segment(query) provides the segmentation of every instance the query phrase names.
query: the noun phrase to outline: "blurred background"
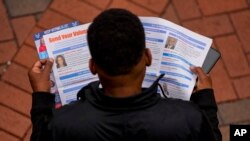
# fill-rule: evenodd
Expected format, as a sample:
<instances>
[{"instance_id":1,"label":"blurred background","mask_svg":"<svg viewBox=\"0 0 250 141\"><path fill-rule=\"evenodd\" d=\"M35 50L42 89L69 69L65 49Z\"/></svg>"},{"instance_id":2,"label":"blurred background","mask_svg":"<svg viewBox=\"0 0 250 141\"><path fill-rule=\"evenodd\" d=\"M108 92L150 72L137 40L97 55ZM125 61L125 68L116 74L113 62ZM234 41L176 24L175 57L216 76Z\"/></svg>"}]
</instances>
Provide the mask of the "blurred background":
<instances>
[{"instance_id":1,"label":"blurred background","mask_svg":"<svg viewBox=\"0 0 250 141\"><path fill-rule=\"evenodd\" d=\"M212 77L215 94L219 109L218 114L220 121L220 126L223 136L223 141L229 141L229 125L233 123L240 124L250 124L250 27L250 0L0 0L0 141L28 141L31 133L30 111L31 103L31 88L27 76L27 71L38 58L32 37L34 33L66 23L76 20L78 20L82 23L87 23L92 21L95 16L105 9L113 7L125 8L140 16L152 16L161 17L199 33L214 39L214 47L218 49L222 54L221 58L210 73Z\"/></svg>"}]
</instances>

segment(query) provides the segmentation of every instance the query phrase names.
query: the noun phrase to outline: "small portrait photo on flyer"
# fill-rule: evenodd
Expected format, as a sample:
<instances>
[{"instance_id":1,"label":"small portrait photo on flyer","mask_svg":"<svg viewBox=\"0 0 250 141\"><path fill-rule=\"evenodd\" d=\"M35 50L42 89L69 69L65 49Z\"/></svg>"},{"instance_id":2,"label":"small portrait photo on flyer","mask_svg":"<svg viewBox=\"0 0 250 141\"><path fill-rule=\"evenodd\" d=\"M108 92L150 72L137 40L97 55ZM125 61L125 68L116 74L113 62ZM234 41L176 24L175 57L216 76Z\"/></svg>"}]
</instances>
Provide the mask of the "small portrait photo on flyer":
<instances>
[{"instance_id":1,"label":"small portrait photo on flyer","mask_svg":"<svg viewBox=\"0 0 250 141\"><path fill-rule=\"evenodd\" d=\"M64 56L62 55L57 55L55 59L56 67L58 68L62 68L66 66L67 66L67 64Z\"/></svg>"},{"instance_id":2,"label":"small portrait photo on flyer","mask_svg":"<svg viewBox=\"0 0 250 141\"><path fill-rule=\"evenodd\" d=\"M169 36L167 39L166 43L165 48L172 49L174 49L178 40L176 38L172 37Z\"/></svg>"}]
</instances>

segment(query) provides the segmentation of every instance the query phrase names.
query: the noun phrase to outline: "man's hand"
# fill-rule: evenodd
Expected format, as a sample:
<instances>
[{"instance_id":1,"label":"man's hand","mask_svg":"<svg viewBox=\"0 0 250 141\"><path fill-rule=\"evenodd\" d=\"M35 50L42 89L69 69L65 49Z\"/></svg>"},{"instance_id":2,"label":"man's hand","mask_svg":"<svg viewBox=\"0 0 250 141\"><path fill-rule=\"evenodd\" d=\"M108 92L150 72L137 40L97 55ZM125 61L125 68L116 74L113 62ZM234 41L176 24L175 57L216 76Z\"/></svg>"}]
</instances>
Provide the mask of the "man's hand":
<instances>
[{"instance_id":1,"label":"man's hand","mask_svg":"<svg viewBox=\"0 0 250 141\"><path fill-rule=\"evenodd\" d=\"M201 67L192 67L190 68L192 72L196 74L198 76L198 80L196 89L193 91L203 90L201 89L206 89L210 88L211 90L212 86L212 81L210 77L203 71Z\"/></svg>"},{"instance_id":2,"label":"man's hand","mask_svg":"<svg viewBox=\"0 0 250 141\"><path fill-rule=\"evenodd\" d=\"M53 65L53 61L52 59L48 59L46 60L42 60L35 62L35 63L29 71L29 73L28 74L30 83L33 90L33 92L50 92L50 73Z\"/></svg>"}]
</instances>

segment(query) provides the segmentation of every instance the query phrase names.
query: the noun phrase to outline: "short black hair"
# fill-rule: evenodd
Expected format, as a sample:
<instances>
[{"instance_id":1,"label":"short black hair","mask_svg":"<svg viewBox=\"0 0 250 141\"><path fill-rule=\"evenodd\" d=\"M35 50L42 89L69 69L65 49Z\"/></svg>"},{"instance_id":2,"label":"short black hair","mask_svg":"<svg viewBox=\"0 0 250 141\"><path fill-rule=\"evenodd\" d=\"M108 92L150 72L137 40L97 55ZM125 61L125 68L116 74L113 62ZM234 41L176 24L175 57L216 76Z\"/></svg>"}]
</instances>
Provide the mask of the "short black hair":
<instances>
[{"instance_id":1,"label":"short black hair","mask_svg":"<svg viewBox=\"0 0 250 141\"><path fill-rule=\"evenodd\" d=\"M143 26L138 17L134 14L127 10L123 9L114 8L110 9L104 11L95 18L93 22L90 26L88 30L87 38L90 52L93 60L96 64L99 67L106 73L112 76L127 74L132 70L135 65L137 65L141 58L145 49L145 35L144 31Z\"/></svg>"}]
</instances>

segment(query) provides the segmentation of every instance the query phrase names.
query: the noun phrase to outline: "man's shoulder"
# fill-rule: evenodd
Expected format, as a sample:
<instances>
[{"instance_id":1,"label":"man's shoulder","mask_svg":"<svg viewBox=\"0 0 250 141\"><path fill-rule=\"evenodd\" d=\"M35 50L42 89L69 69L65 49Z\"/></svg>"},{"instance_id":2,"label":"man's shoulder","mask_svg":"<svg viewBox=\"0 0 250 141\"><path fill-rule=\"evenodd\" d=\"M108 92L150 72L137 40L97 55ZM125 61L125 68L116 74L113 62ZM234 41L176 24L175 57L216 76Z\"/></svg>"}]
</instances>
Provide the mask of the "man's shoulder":
<instances>
[{"instance_id":1,"label":"man's shoulder","mask_svg":"<svg viewBox=\"0 0 250 141\"><path fill-rule=\"evenodd\" d=\"M179 107L188 106L190 108L197 108L197 105L191 101L184 100L175 98L161 98L160 103L161 104L171 106L169 105L176 107L176 106Z\"/></svg>"},{"instance_id":2,"label":"man's shoulder","mask_svg":"<svg viewBox=\"0 0 250 141\"><path fill-rule=\"evenodd\" d=\"M154 124L155 122L157 126L164 125L165 130L165 126L169 127L173 130L187 132L184 130L191 129L196 129L197 133L199 130L199 128L203 121L203 115L199 108L193 103L189 101L179 100L181 99L165 98L161 98L158 102L153 108L154 109L150 109L151 116L146 117L152 119ZM165 119L163 120L159 120L162 122L158 123L159 119Z\"/></svg>"},{"instance_id":3,"label":"man's shoulder","mask_svg":"<svg viewBox=\"0 0 250 141\"><path fill-rule=\"evenodd\" d=\"M201 113L202 115L200 108L196 104L191 101L187 101L179 99L171 98L162 98L159 103L160 106L159 107L170 111L174 111L174 113L188 117L192 118L194 116L201 117Z\"/></svg>"},{"instance_id":4,"label":"man's shoulder","mask_svg":"<svg viewBox=\"0 0 250 141\"><path fill-rule=\"evenodd\" d=\"M84 115L84 105L83 107L84 102L80 100L78 100L69 104L65 105L58 109L55 109L53 112L53 117L50 123L52 125L56 127L67 127L69 123L70 126L73 122L74 121L80 117L83 117ZM68 122L69 121L71 122Z\"/></svg>"},{"instance_id":5,"label":"man's shoulder","mask_svg":"<svg viewBox=\"0 0 250 141\"><path fill-rule=\"evenodd\" d=\"M63 115L66 113L68 113L79 109L76 107L78 107L84 103L80 100L76 100L78 101L74 101L68 104L61 107L62 108L55 109L53 113L54 113L54 116L58 116Z\"/></svg>"}]
</instances>

